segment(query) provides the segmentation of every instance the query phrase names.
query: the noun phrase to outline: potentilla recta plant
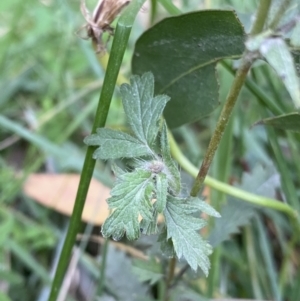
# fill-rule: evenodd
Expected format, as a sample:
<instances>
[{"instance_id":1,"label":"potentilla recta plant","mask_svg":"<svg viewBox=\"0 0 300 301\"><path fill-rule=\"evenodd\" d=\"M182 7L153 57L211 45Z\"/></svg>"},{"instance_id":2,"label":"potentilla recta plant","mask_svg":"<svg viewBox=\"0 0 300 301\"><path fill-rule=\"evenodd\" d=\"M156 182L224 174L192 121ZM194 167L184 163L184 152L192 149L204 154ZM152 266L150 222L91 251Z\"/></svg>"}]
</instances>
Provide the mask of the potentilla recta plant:
<instances>
[{"instance_id":1,"label":"potentilla recta plant","mask_svg":"<svg viewBox=\"0 0 300 301\"><path fill-rule=\"evenodd\" d=\"M176 163L171 157L166 124L162 116L163 109L170 99L167 95L154 95L154 76L150 73L146 73L141 76L133 76L129 84L123 84L120 90L124 108L131 132L127 133L107 128L98 128L97 133L89 136L84 140L87 145L99 146L94 153L93 158L103 160L128 158L126 169L114 165L113 169L116 176L116 182L111 191L111 196L107 201L112 212L101 228L104 237L111 237L115 240L121 239L124 235L130 240L138 239L141 233L146 234L159 234L158 240L161 244L161 250L170 257L176 254L178 258L184 258L195 271L199 266L207 276L210 265L208 257L212 251L210 245L200 235L198 230L206 226L206 221L200 217L200 211L215 217L221 216L212 207L199 198L186 195L181 190L181 184L180 173ZM162 214L164 218L164 225L158 227L157 222L158 214Z\"/></svg>"}]
</instances>

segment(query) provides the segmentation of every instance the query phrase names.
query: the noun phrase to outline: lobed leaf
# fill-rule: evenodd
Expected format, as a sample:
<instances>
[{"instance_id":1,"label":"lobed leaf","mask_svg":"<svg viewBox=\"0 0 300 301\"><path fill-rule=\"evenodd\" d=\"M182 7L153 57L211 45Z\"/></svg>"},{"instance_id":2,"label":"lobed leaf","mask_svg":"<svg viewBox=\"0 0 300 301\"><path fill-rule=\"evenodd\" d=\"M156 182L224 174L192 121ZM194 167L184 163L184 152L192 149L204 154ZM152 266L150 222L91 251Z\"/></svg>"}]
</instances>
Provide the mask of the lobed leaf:
<instances>
[{"instance_id":1,"label":"lobed leaf","mask_svg":"<svg viewBox=\"0 0 300 301\"><path fill-rule=\"evenodd\" d=\"M95 159L107 159L130 158L151 155L153 154L150 148L139 140L128 134L123 132L110 129L106 128L98 128L96 134L93 134L85 138L84 141L87 145L99 145L100 147L94 152L93 157Z\"/></svg>"},{"instance_id":2,"label":"lobed leaf","mask_svg":"<svg viewBox=\"0 0 300 301\"><path fill-rule=\"evenodd\" d=\"M130 173L126 173L119 176L116 184L111 191L111 197L107 200L109 207L114 210L104 223L102 229L102 233L105 238L111 236L116 240L121 239L125 234L130 241L138 238L140 233L139 220L139 215L141 215L143 219L151 220L153 210L151 202L152 197L153 185L151 179L151 173L147 171L139 169L137 169Z\"/></svg>"},{"instance_id":3,"label":"lobed leaf","mask_svg":"<svg viewBox=\"0 0 300 301\"><path fill-rule=\"evenodd\" d=\"M199 266L207 276L210 265L208 256L211 254L212 250L210 245L205 241L202 238L196 231L202 228L206 225L206 221L205 221L199 217L196 217L190 214L199 211L199 206L197 203L203 202L196 198L185 199L168 196L168 202L164 213L167 227L167 239L171 238L173 243L174 249L179 259L184 257L193 270L197 270L198 266Z\"/></svg>"},{"instance_id":4,"label":"lobed leaf","mask_svg":"<svg viewBox=\"0 0 300 301\"><path fill-rule=\"evenodd\" d=\"M131 77L130 84L123 84L120 89L122 97L124 109L128 120L133 132L140 141L151 146L153 144L158 132L159 128L158 122L162 114L164 107L170 98L165 95L159 95L154 97L154 78L152 74L148 72L141 76L135 76Z\"/></svg>"},{"instance_id":5,"label":"lobed leaf","mask_svg":"<svg viewBox=\"0 0 300 301\"><path fill-rule=\"evenodd\" d=\"M157 223L158 213L156 209L155 203L154 205L154 209L152 214L152 218L151 220L143 219L140 224L140 229L143 234L150 235L156 234L158 231Z\"/></svg>"}]
</instances>

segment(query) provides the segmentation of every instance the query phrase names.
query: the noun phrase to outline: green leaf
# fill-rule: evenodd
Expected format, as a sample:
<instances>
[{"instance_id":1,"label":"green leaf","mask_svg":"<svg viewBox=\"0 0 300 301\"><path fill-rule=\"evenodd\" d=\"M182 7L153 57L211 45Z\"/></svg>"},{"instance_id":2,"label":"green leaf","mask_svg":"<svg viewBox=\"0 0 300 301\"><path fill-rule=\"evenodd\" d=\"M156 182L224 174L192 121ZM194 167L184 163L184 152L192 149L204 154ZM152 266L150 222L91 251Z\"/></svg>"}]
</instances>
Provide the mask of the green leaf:
<instances>
[{"instance_id":1,"label":"green leaf","mask_svg":"<svg viewBox=\"0 0 300 301\"><path fill-rule=\"evenodd\" d=\"M153 154L151 150L148 145L143 143L139 140L135 138L130 135L123 132L105 128L98 128L96 134L93 134L85 138L84 141L87 145L99 145L100 147L94 152L93 157L96 159L111 159L126 158L130 158L149 155Z\"/></svg>"},{"instance_id":2,"label":"green leaf","mask_svg":"<svg viewBox=\"0 0 300 301\"><path fill-rule=\"evenodd\" d=\"M233 11L216 11L210 10L196 12L168 18L158 23L143 34L137 41L132 63L133 73L138 74L150 71L154 74L156 93L165 93L171 97L171 101L167 104L164 115L170 128L198 120L212 112L218 105L218 86L215 69L216 63L220 60L226 58L239 58L244 51L244 32L242 26Z\"/></svg>"},{"instance_id":3,"label":"green leaf","mask_svg":"<svg viewBox=\"0 0 300 301\"><path fill-rule=\"evenodd\" d=\"M165 122L163 122L163 125L161 131L160 142L162 159L168 170L167 175L169 184L172 191L176 196L180 191L181 187L180 177L180 173L176 163L175 162L172 158L171 156L168 138L167 131L167 126Z\"/></svg>"},{"instance_id":4,"label":"green leaf","mask_svg":"<svg viewBox=\"0 0 300 301\"><path fill-rule=\"evenodd\" d=\"M158 173L156 176L156 208L159 213L162 213L164 210L166 206L167 199L168 181L166 175L163 173Z\"/></svg>"},{"instance_id":5,"label":"green leaf","mask_svg":"<svg viewBox=\"0 0 300 301\"><path fill-rule=\"evenodd\" d=\"M148 261L142 260L134 260L133 263L133 273L138 277L141 282L149 281L151 286L157 282L161 279L163 278L163 276L161 268L161 264L157 262L154 258L152 258Z\"/></svg>"},{"instance_id":6,"label":"green leaf","mask_svg":"<svg viewBox=\"0 0 300 301\"><path fill-rule=\"evenodd\" d=\"M293 60L292 54L290 52L288 47L284 41L280 38L269 38L262 43L260 47L260 53L264 56L267 61L274 69L282 80L292 99L296 107L299 108L300 106L300 80L297 74L295 64Z\"/></svg>"},{"instance_id":7,"label":"green leaf","mask_svg":"<svg viewBox=\"0 0 300 301\"><path fill-rule=\"evenodd\" d=\"M153 187L151 172L139 169L136 169L135 171L118 176L117 182L111 191L111 196L107 201L109 206L113 211L103 224L102 231L103 236L106 237L112 236L116 240L121 239L125 233L129 240L133 240L138 238L140 233L139 221L138 219L140 214L145 220L151 220L152 216L153 208L151 203Z\"/></svg>"},{"instance_id":8,"label":"green leaf","mask_svg":"<svg viewBox=\"0 0 300 301\"><path fill-rule=\"evenodd\" d=\"M266 125L274 127L280 129L284 130L288 130L296 132L300 132L300 114L298 113L289 113L291 114L287 114L269 118L264 119L257 122L253 125Z\"/></svg>"},{"instance_id":9,"label":"green leaf","mask_svg":"<svg viewBox=\"0 0 300 301\"><path fill-rule=\"evenodd\" d=\"M171 258L175 256L175 252L173 244L172 239L168 238L167 228L165 226L160 234L157 241L161 243L160 246L162 252L166 257Z\"/></svg>"},{"instance_id":10,"label":"green leaf","mask_svg":"<svg viewBox=\"0 0 300 301\"><path fill-rule=\"evenodd\" d=\"M158 212L157 212L155 204L154 205L154 211L153 209L152 219L150 220L143 219L140 224L140 229L143 234L150 235L156 234L158 231L157 222Z\"/></svg>"},{"instance_id":11,"label":"green leaf","mask_svg":"<svg viewBox=\"0 0 300 301\"><path fill-rule=\"evenodd\" d=\"M128 120L133 132L140 141L151 146L156 138L158 132L159 126L158 122L160 117L167 102L170 98L165 95L159 95L154 97L154 77L150 72L144 74L140 77L136 76L131 77L130 84L123 84L120 89L122 97L124 109Z\"/></svg>"},{"instance_id":12,"label":"green leaf","mask_svg":"<svg viewBox=\"0 0 300 301\"><path fill-rule=\"evenodd\" d=\"M167 238L171 238L174 246L174 249L179 259L184 257L193 270L197 270L198 265L207 276L210 265L208 257L212 251L211 246L205 241L202 238L196 231L202 228L206 225L206 221L198 217L191 215L203 208L208 212L213 212L215 216L219 215L213 210L208 210L209 204L203 205L204 202L197 198L189 198L185 199L168 196L168 202L164 213L167 227Z\"/></svg>"}]
</instances>

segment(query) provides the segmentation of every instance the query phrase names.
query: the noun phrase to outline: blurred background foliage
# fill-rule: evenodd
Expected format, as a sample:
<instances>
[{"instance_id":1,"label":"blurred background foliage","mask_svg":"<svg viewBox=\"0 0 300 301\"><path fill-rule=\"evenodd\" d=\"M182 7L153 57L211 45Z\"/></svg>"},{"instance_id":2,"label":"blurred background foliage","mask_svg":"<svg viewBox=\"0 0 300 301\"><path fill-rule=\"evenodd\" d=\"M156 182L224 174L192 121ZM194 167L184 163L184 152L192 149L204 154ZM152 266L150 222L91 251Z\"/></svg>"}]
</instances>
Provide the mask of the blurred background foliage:
<instances>
[{"instance_id":1,"label":"blurred background foliage","mask_svg":"<svg viewBox=\"0 0 300 301\"><path fill-rule=\"evenodd\" d=\"M32 1L11 0L0 2L0 230L0 300L47 300L51 276L61 248L72 207L68 205L63 214L39 204L22 189L30 175L37 172L51 174L80 173L86 148L82 142L84 137L90 133L96 106L104 75L105 57L97 58L90 42L80 39L76 33L85 22L79 10L79 0L54 0ZM251 70L247 84L241 95L211 170L212 176L226 182L239 184L243 189L263 195L269 195L286 202L299 212L300 183L299 134L259 126L251 127L256 121L275 114L259 100L266 96L276 104L277 114L293 112L293 104L284 86L273 70L261 60ZM264 300L300 300L299 227L283 214L264 209L258 214L251 214L245 218L241 231L230 240L219 245L212 256L212 269L207 279L188 271L171 292L171 300L202 300L203 296L211 298L231 297ZM153 237L144 237L134 244L125 241L110 246L106 272L105 294L99 300L160 300L164 290L162 278L166 264L166 258L151 266L155 269L150 271L136 263L133 270L132 258L145 260L145 253L160 256ZM94 240L81 240L74 252L73 261L66 277L71 283L63 285L69 293L67 300L93 300L97 294L97 283L103 242L99 236L99 228L82 222L82 231L89 235L94 232ZM220 112L219 107L213 114L191 125L186 125L172 131L183 152L196 166L200 164ZM184 12L209 8L235 9L247 31L259 1L221 0L183 0L174 2ZM139 15L133 28L121 73L127 79L131 73L131 58L135 42L142 32L158 21L170 15L159 2L154 14L149 1ZM224 101L232 81L235 62L227 62L218 65L217 71L220 83L220 103ZM127 127L117 87L108 117L108 126L116 128ZM113 180L108 162L98 162L94 177L109 187ZM228 198L219 192L209 190L209 199L212 204ZM287 15L295 10L299 13L296 1L291 1L291 9L287 11ZM186 189L190 188L192 180L186 173ZM280 1L274 1L274 11ZM92 7L95 3L90 1L87 6ZM152 280L145 284L140 280ZM234 219L229 211L228 218ZM185 264L179 263L178 269Z\"/></svg>"}]
</instances>

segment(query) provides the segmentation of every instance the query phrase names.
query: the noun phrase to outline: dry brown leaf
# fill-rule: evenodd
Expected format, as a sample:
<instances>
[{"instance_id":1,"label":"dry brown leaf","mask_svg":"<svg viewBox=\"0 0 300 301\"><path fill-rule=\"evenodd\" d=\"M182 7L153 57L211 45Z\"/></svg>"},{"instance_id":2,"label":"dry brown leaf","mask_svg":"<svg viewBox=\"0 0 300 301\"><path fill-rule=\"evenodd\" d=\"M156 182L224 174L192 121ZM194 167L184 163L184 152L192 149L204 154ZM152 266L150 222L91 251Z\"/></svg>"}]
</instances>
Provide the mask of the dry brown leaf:
<instances>
[{"instance_id":1,"label":"dry brown leaf","mask_svg":"<svg viewBox=\"0 0 300 301\"><path fill-rule=\"evenodd\" d=\"M53 209L59 212L70 216L72 213L80 177L80 174L31 174L28 178L23 187L24 193L39 203L45 206ZM110 195L110 189L95 179L92 179L85 204L82 216L83 221L97 225L103 224L109 213L108 205L107 205L106 200Z\"/></svg>"}]
</instances>

